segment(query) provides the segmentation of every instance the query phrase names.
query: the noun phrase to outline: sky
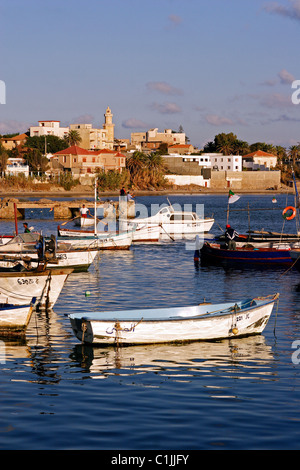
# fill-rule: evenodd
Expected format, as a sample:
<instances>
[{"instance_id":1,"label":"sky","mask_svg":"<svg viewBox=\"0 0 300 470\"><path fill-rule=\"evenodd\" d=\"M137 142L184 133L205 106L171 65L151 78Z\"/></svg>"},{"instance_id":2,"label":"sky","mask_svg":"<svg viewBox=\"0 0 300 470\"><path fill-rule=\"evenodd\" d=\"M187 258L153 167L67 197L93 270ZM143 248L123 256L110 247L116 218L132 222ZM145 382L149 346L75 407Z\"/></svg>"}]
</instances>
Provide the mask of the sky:
<instances>
[{"instance_id":1,"label":"sky","mask_svg":"<svg viewBox=\"0 0 300 470\"><path fill-rule=\"evenodd\" d=\"M300 0L108 0L0 0L0 51L1 55L0 78L2 86L0 90L0 133L25 132L41 120L60 120L63 127L75 123L90 123L99 128L103 127L105 111L108 105L112 110L116 138L130 138L131 133L146 131L151 128L179 130L181 125L192 145L201 148L221 132L232 132L249 143L262 142L289 147L300 143L300 104L293 103L292 96L300 87L292 88L293 81L300 80Z\"/></svg>"}]
</instances>

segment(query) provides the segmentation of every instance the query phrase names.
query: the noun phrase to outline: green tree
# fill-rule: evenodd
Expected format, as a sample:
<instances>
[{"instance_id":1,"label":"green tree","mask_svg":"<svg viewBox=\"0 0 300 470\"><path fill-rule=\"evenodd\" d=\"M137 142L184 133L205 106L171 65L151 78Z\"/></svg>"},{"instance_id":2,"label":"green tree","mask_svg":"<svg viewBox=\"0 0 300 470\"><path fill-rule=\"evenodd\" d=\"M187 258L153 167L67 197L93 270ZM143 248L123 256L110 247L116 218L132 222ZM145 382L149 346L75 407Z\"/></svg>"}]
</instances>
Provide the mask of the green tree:
<instances>
[{"instance_id":1,"label":"green tree","mask_svg":"<svg viewBox=\"0 0 300 470\"><path fill-rule=\"evenodd\" d=\"M294 168L296 164L296 162L300 157L300 144L296 145L294 145L289 147L288 151L288 155L291 160L292 160L293 166Z\"/></svg>"},{"instance_id":2,"label":"green tree","mask_svg":"<svg viewBox=\"0 0 300 470\"><path fill-rule=\"evenodd\" d=\"M238 155L245 155L248 153L250 153L250 148L248 142L237 139L236 140L233 144L233 154Z\"/></svg>"},{"instance_id":3,"label":"green tree","mask_svg":"<svg viewBox=\"0 0 300 470\"><path fill-rule=\"evenodd\" d=\"M65 140L66 140L69 146L78 145L79 145L82 140L82 139L78 131L76 130L69 130L68 134L65 136Z\"/></svg>"},{"instance_id":4,"label":"green tree","mask_svg":"<svg viewBox=\"0 0 300 470\"><path fill-rule=\"evenodd\" d=\"M2 143L0 141L0 172L4 172L6 168L8 158L8 154Z\"/></svg>"},{"instance_id":5,"label":"green tree","mask_svg":"<svg viewBox=\"0 0 300 470\"><path fill-rule=\"evenodd\" d=\"M25 153L24 158L27 162L32 172L40 172L44 173L48 168L49 165L48 158L43 155L38 149L34 148L29 148L27 152Z\"/></svg>"},{"instance_id":6,"label":"green tree","mask_svg":"<svg viewBox=\"0 0 300 470\"><path fill-rule=\"evenodd\" d=\"M53 154L61 150L63 150L67 147L65 139L62 139L57 136L53 135L49 135L45 136L38 136L28 137L26 143L26 147L37 150L41 153L45 155L45 153L51 153Z\"/></svg>"}]
</instances>

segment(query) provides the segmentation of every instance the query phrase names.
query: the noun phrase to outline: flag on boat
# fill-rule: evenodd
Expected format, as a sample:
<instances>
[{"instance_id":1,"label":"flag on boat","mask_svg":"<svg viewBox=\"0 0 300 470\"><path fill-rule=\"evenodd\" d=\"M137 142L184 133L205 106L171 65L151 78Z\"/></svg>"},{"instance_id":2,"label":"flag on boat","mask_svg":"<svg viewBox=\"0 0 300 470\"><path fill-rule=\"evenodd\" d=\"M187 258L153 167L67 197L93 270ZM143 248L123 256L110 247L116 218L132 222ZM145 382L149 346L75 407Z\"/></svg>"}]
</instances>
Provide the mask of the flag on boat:
<instances>
[{"instance_id":1,"label":"flag on boat","mask_svg":"<svg viewBox=\"0 0 300 470\"><path fill-rule=\"evenodd\" d=\"M233 192L233 191L229 190L229 196L228 203L230 204L235 202L241 197L237 195Z\"/></svg>"}]
</instances>

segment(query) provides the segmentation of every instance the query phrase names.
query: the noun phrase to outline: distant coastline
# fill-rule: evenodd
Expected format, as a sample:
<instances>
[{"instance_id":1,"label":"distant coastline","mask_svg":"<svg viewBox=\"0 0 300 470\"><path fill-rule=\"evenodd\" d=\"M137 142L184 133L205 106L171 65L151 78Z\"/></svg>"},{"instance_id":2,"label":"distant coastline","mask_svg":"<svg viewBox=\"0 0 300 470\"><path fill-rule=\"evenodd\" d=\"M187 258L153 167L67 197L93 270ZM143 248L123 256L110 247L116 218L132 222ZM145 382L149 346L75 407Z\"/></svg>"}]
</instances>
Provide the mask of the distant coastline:
<instances>
[{"instance_id":1,"label":"distant coastline","mask_svg":"<svg viewBox=\"0 0 300 470\"><path fill-rule=\"evenodd\" d=\"M55 197L74 198L94 197L94 189L86 186L79 189L77 187L72 190L68 191L62 189L49 191L39 189L30 191L14 190L0 190L0 199L11 197L18 199L24 197L51 198ZM160 196L175 195L179 196L186 195L227 195L230 188L220 189L215 189L207 188L195 189L195 187L189 188L185 187L185 188L162 190L138 190L134 191L134 197L151 196ZM294 188L284 186L278 189L260 190L234 189L235 192L241 194L256 195L261 194L263 195L294 194ZM119 191L105 191L97 193L101 199L111 197L119 197Z\"/></svg>"}]
</instances>

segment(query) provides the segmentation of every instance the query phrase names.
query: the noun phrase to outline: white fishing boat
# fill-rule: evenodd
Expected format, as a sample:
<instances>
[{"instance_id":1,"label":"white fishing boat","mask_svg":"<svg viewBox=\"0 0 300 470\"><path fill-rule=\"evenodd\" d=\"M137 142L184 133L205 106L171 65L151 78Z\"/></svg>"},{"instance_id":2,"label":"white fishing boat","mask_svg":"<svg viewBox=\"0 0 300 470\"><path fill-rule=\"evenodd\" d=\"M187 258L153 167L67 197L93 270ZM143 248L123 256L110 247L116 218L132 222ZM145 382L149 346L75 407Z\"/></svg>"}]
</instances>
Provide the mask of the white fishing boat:
<instances>
[{"instance_id":1,"label":"white fishing boat","mask_svg":"<svg viewBox=\"0 0 300 470\"><path fill-rule=\"evenodd\" d=\"M30 304L32 297L36 297L36 307L39 309L49 309L53 307L57 300L68 276L74 270L66 268L64 269L47 269L43 271L37 271L11 272L0 273L0 303L8 303L18 305Z\"/></svg>"},{"instance_id":2,"label":"white fishing boat","mask_svg":"<svg viewBox=\"0 0 300 470\"><path fill-rule=\"evenodd\" d=\"M23 305L17 305L5 303L0 303L0 336L21 336L26 333L26 329L29 323L36 300L34 297L29 304Z\"/></svg>"},{"instance_id":3,"label":"white fishing boat","mask_svg":"<svg viewBox=\"0 0 300 470\"><path fill-rule=\"evenodd\" d=\"M74 249L81 248L85 248L103 250L125 250L129 249L132 244L133 235L133 231L126 232L114 233L106 232L102 235L95 234L97 235L83 236L73 235L69 232L68 236L61 236L57 237L58 250L65 244L71 245ZM58 227L60 235L62 233L59 228Z\"/></svg>"},{"instance_id":4,"label":"white fishing boat","mask_svg":"<svg viewBox=\"0 0 300 470\"><path fill-rule=\"evenodd\" d=\"M161 228L157 224L152 226L142 226L138 228L132 232L132 243L155 243L159 242L160 238L160 234ZM58 227L58 232L60 237L94 237L94 230L77 230ZM118 235L121 232L106 232L102 230L103 224L100 230L98 223L97 229L97 236L103 237L107 237L108 233L112 236Z\"/></svg>"},{"instance_id":5,"label":"white fishing boat","mask_svg":"<svg viewBox=\"0 0 300 470\"><path fill-rule=\"evenodd\" d=\"M32 251L40 238L40 234L35 232L28 233L22 233L15 236L7 236L7 241L0 246L0 251L1 253L10 251L8 252L21 253L30 250Z\"/></svg>"},{"instance_id":6,"label":"white fishing boat","mask_svg":"<svg viewBox=\"0 0 300 470\"><path fill-rule=\"evenodd\" d=\"M190 238L195 236L200 233L208 233L214 224L214 218L200 218L196 212L174 210L172 206L164 206L156 215L145 218L124 219L120 219L120 230L132 230L135 226L137 230L142 227L148 226L146 227L160 226L160 235L162 239L167 240L171 238L179 239L184 238Z\"/></svg>"},{"instance_id":7,"label":"white fishing boat","mask_svg":"<svg viewBox=\"0 0 300 470\"><path fill-rule=\"evenodd\" d=\"M215 340L259 334L263 331L269 319L275 302L279 294L263 298L256 298L233 302L227 302L216 304L202 304L194 306L171 308L92 312L70 314L69 318L75 336L82 342L93 344L115 344L122 345L211 340Z\"/></svg>"},{"instance_id":8,"label":"white fishing boat","mask_svg":"<svg viewBox=\"0 0 300 470\"><path fill-rule=\"evenodd\" d=\"M72 249L72 245L71 248L63 250L57 251L55 255L51 257L47 257L39 260L37 252L26 251L21 254L12 252L4 252L0 254L0 272L9 271L24 271L29 267L34 269L38 267L41 262L46 264L47 268L51 269L72 268L74 272L87 271L90 266L99 252L99 250L81 249Z\"/></svg>"}]
</instances>

